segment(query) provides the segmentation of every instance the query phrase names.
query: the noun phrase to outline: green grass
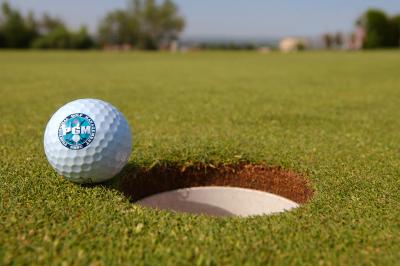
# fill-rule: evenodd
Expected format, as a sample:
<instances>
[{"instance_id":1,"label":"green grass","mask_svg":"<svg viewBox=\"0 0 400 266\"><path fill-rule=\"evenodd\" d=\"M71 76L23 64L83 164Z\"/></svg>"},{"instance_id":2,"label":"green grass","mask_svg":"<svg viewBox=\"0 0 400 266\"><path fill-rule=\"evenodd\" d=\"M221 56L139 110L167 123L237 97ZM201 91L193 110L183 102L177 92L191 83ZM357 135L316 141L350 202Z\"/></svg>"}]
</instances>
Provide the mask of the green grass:
<instances>
[{"instance_id":1,"label":"green grass","mask_svg":"<svg viewBox=\"0 0 400 266\"><path fill-rule=\"evenodd\" d=\"M293 54L221 53L166 54L161 53L43 52L0 52L0 264L34 264L43 265L72 264L114 265L129 264L151 265L266 264L369 264L394 265L400 262L400 51L360 53L305 53ZM231 218L219 219L156 211L135 206L117 190L109 186L82 187L65 181L52 170L45 158L42 145L43 130L52 113L69 100L85 97L99 98L111 102L125 114L133 130L134 148L129 163L139 166L160 164L209 163L234 163L240 161L262 162L290 169L308 176L316 192L312 201L297 210L279 215L244 219Z\"/></svg>"}]
</instances>

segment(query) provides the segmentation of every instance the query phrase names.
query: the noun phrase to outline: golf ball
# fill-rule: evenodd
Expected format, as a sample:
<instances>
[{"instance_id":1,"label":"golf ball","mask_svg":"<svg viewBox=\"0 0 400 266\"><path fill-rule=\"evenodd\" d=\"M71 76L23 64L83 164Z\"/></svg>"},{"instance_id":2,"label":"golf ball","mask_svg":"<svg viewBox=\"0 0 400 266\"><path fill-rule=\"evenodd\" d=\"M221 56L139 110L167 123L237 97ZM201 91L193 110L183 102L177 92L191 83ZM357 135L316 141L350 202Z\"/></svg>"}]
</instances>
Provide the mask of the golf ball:
<instances>
[{"instance_id":1,"label":"golf ball","mask_svg":"<svg viewBox=\"0 0 400 266\"><path fill-rule=\"evenodd\" d=\"M111 178L121 171L128 160L131 152L131 133L127 122L123 115L113 106L106 102L95 99L79 99L66 104L56 111L50 119L46 127L44 135L44 148L46 156L50 164L59 174L64 176L68 180L78 183L97 183L105 181Z\"/></svg>"}]
</instances>

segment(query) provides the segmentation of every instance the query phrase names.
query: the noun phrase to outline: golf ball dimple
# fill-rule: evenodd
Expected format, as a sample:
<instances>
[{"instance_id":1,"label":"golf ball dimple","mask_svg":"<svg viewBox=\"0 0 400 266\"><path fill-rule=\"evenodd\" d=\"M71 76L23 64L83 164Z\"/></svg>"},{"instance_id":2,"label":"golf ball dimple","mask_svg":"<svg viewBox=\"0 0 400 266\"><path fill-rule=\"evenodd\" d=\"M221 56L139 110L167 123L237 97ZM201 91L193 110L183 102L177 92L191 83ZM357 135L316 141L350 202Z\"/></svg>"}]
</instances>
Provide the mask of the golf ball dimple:
<instances>
[{"instance_id":1,"label":"golf ball dimple","mask_svg":"<svg viewBox=\"0 0 400 266\"><path fill-rule=\"evenodd\" d=\"M132 146L131 141L131 133L127 122L123 115L113 106L106 102L95 99L80 99L71 102L63 106L53 114L46 127L44 135L44 148L46 156L51 166L61 175L72 182L81 183L96 183L106 181L119 173L128 160L130 155Z\"/></svg>"}]
</instances>

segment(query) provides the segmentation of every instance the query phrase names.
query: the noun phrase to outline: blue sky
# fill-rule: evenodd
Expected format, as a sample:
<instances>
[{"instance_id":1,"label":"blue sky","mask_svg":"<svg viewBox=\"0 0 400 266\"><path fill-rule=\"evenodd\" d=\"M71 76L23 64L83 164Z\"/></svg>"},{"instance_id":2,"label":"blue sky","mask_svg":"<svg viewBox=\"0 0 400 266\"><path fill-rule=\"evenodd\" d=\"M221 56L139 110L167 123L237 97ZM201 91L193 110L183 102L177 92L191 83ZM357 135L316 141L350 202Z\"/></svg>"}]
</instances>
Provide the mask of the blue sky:
<instances>
[{"instance_id":1,"label":"blue sky","mask_svg":"<svg viewBox=\"0 0 400 266\"><path fill-rule=\"evenodd\" d=\"M327 1L305 0L201 0L175 0L186 20L187 24L183 37L224 37L247 38L270 38L286 36L314 36L325 32L348 31L352 29L355 18L368 8L373 7L383 9L389 14L400 13L400 0L334 0ZM86 24L93 33L96 28L96 24L108 11L126 6L127 0L112 0L107 1L97 0L10 0L9 3L25 11L33 10L37 15L45 11L60 17L75 29L81 24Z\"/></svg>"}]
</instances>

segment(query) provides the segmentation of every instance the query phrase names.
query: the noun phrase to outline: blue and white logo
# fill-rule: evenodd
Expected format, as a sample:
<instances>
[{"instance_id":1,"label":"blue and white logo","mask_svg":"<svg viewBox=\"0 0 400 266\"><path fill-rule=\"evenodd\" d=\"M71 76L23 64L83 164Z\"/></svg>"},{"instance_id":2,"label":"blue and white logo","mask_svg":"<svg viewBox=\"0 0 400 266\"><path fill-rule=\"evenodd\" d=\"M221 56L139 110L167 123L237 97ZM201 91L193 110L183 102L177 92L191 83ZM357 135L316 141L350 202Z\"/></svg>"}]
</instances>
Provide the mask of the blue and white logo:
<instances>
[{"instance_id":1,"label":"blue and white logo","mask_svg":"<svg viewBox=\"0 0 400 266\"><path fill-rule=\"evenodd\" d=\"M93 140L95 136L96 130L95 124L93 120L89 116L82 113L76 113L68 116L61 122L58 132L58 136L61 143L66 147L70 149L77 150L84 148L90 144Z\"/></svg>"}]
</instances>

